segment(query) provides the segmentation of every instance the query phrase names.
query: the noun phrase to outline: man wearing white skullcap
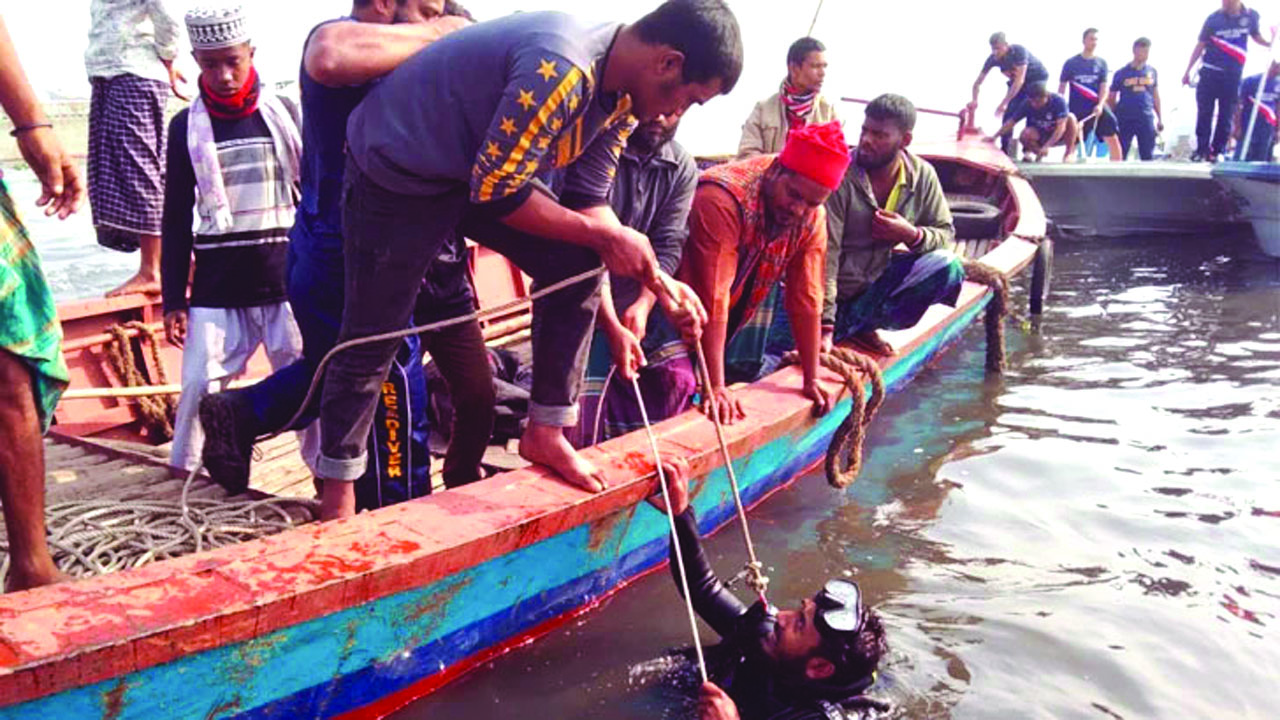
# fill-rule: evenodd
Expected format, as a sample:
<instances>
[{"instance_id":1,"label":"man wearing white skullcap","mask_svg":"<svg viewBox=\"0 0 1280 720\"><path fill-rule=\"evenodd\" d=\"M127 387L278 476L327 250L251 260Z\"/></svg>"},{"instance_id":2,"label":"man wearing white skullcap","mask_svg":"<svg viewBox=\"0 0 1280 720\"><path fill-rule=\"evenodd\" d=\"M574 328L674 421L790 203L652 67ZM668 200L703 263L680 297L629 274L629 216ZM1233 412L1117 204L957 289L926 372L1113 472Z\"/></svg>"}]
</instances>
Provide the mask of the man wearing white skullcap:
<instances>
[{"instance_id":1,"label":"man wearing white skullcap","mask_svg":"<svg viewBox=\"0 0 1280 720\"><path fill-rule=\"evenodd\" d=\"M190 108L177 114L170 123L165 204L162 231L162 291L168 340L184 349L182 392L177 412L170 464L190 469L199 459L204 438L195 417L200 400L212 386L242 374L250 357L263 344L274 367L283 367L301 355L301 338L285 294L285 273L288 233L294 219L300 163L301 141L296 107L264 88L253 65L254 53L243 8L235 5L192 9L185 18L195 60L200 68L199 95ZM194 276L190 276L193 251L196 261ZM304 454L309 440L303 435Z\"/></svg>"}]
</instances>

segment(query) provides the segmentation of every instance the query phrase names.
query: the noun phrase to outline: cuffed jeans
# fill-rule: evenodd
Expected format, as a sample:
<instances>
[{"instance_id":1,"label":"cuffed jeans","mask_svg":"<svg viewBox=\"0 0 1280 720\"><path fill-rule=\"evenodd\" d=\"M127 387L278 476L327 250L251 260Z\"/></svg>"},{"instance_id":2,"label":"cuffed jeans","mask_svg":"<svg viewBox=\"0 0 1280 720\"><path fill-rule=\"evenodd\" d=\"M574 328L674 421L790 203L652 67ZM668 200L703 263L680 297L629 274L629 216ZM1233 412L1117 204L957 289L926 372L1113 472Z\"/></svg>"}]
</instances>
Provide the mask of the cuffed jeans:
<instances>
[{"instance_id":1,"label":"cuffed jeans","mask_svg":"<svg viewBox=\"0 0 1280 720\"><path fill-rule=\"evenodd\" d=\"M599 257L590 250L521 233L505 226L485 206L470 206L466 184L433 196L412 196L391 192L371 181L355 164L348 160L343 203L345 274L345 304L339 342L398 330L409 324L422 279L455 230L503 254L533 278L535 289L601 266ZM598 303L600 279L598 275L534 302L532 327L533 377L529 419L546 426L569 427L577 423L577 397ZM324 479L353 480L363 474L367 461L364 446L380 387L396 348L394 340L357 345L335 357L326 371L320 415L322 452L318 468Z\"/></svg>"},{"instance_id":2,"label":"cuffed jeans","mask_svg":"<svg viewBox=\"0 0 1280 720\"><path fill-rule=\"evenodd\" d=\"M1202 68L1196 90L1197 112L1196 134L1197 140L1197 151L1203 154L1211 151L1215 154L1223 154L1226 149L1238 99L1240 79L1238 74L1225 72L1212 68ZM1217 109L1216 123L1214 117L1215 104Z\"/></svg>"}]
</instances>

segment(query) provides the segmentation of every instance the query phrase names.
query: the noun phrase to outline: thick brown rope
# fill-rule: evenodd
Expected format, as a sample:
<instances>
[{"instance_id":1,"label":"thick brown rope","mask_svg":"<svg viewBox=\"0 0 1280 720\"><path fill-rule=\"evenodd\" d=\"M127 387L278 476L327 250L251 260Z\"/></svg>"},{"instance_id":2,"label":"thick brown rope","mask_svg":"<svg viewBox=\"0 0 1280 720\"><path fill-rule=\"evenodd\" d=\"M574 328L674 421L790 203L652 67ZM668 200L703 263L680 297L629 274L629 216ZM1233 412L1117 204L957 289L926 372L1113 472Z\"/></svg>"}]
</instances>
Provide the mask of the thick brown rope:
<instances>
[{"instance_id":1,"label":"thick brown rope","mask_svg":"<svg viewBox=\"0 0 1280 720\"><path fill-rule=\"evenodd\" d=\"M861 469L865 430L883 402L885 395L885 387L880 365L872 358L844 347L836 347L829 353L821 353L819 360L822 366L840 375L851 396L852 406L849 414L836 431L827 450L824 467L828 482L835 488L847 488L857 477ZM782 360L783 365L796 364L800 361L798 351L786 353ZM871 381L872 391L869 401L866 395L864 377Z\"/></svg>"},{"instance_id":2,"label":"thick brown rope","mask_svg":"<svg viewBox=\"0 0 1280 720\"><path fill-rule=\"evenodd\" d=\"M113 338L104 348L110 365L120 382L126 387L141 387L150 384L136 361L128 331L133 330L139 333L139 340L150 344L150 350L160 384L167 384L167 375L160 354L159 338L155 332L144 323L135 321L108 327L106 331ZM172 438L174 429L173 425L176 413L176 400L170 395L153 395L136 398L142 421L149 434L162 442Z\"/></svg>"},{"instance_id":3,"label":"thick brown rope","mask_svg":"<svg viewBox=\"0 0 1280 720\"><path fill-rule=\"evenodd\" d=\"M1007 277L998 270L979 261L966 259L964 265L966 279L985 286L991 289L993 296L986 309L984 321L987 341L985 366L988 372L1002 373L1006 364L1004 318L1011 314L1010 289Z\"/></svg>"}]
</instances>

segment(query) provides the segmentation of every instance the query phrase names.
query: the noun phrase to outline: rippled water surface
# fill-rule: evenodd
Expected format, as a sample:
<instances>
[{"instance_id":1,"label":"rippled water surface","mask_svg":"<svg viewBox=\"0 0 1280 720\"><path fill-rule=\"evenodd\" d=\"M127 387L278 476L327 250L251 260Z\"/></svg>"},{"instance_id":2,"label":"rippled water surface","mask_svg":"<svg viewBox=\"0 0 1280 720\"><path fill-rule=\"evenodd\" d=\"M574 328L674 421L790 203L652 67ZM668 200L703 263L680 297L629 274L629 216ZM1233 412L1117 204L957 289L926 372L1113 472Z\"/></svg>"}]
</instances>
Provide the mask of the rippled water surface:
<instances>
[{"instance_id":1,"label":"rippled water surface","mask_svg":"<svg viewBox=\"0 0 1280 720\"><path fill-rule=\"evenodd\" d=\"M982 333L978 328L887 404L873 426L863 477L846 493L833 492L819 476L804 478L751 512L752 531L773 578L772 601L791 603L830 576L850 568L886 620L893 649L877 692L896 703L895 717L966 718L1275 718L1280 659L1276 629L1280 606L1280 267L1252 256L1248 244L1206 239L1123 243L1060 243L1051 305L1035 333L1010 332L1010 370L1001 381L982 378ZM496 661L403 711L400 718L678 718L677 701L634 688L631 678L671 647L688 644L688 628L670 577L664 572L648 576L572 625ZM709 541L720 570L730 575L743 561L739 536L731 526Z\"/></svg>"}]
</instances>

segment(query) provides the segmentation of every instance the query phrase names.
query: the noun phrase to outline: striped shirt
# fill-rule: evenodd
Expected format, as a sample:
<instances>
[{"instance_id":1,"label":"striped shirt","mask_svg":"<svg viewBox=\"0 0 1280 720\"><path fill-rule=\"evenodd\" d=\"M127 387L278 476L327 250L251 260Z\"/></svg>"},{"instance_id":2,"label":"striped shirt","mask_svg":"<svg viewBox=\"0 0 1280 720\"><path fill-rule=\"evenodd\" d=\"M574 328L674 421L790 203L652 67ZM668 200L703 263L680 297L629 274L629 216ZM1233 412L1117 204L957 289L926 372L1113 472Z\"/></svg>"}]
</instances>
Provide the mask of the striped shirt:
<instances>
[{"instance_id":1,"label":"striped shirt","mask_svg":"<svg viewBox=\"0 0 1280 720\"><path fill-rule=\"evenodd\" d=\"M352 159L371 180L390 191L412 195L434 195L465 184L470 187L470 201L479 204L502 202L504 207L516 208L532 190L531 179L546 167L566 169L562 202L569 207L605 205L621 153L635 124L628 96L600 92L608 52L620 25L586 26L562 13L530 11L461 29L427 47L384 78L352 115L348 128L348 144Z\"/></svg>"}]
</instances>

